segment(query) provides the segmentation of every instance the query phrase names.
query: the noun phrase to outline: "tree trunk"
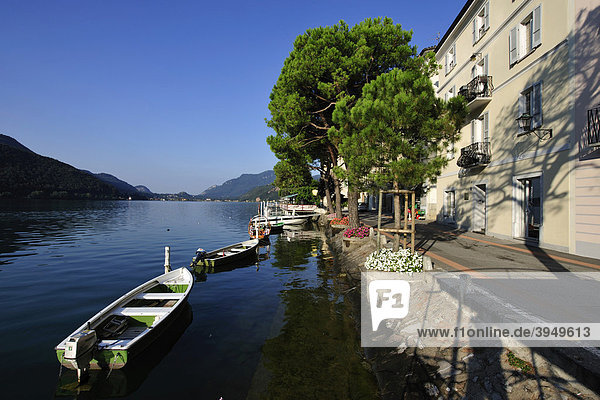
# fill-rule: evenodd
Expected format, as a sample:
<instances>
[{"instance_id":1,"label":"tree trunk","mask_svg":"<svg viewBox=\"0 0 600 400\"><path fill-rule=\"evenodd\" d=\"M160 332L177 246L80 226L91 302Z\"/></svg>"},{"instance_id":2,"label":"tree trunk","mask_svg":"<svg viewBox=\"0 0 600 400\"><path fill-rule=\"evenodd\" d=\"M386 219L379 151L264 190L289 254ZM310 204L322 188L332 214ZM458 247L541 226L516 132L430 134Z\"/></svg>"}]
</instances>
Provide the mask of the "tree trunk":
<instances>
[{"instance_id":1,"label":"tree trunk","mask_svg":"<svg viewBox=\"0 0 600 400\"><path fill-rule=\"evenodd\" d=\"M329 187L329 178L326 178L325 190L325 194L327 205L329 215L330 214L334 214L336 212L335 211L331 194Z\"/></svg>"},{"instance_id":2,"label":"tree trunk","mask_svg":"<svg viewBox=\"0 0 600 400\"><path fill-rule=\"evenodd\" d=\"M326 171L324 175L322 175L322 180L324 177L325 187L325 193L327 204L329 214L333 214L335 213L335 209L334 209L330 190L329 185L331 177L330 170L330 166L328 163Z\"/></svg>"},{"instance_id":3,"label":"tree trunk","mask_svg":"<svg viewBox=\"0 0 600 400\"><path fill-rule=\"evenodd\" d=\"M359 194L358 190L349 187L348 192L348 201L349 223L349 228L357 228L361 225L359 223L358 204Z\"/></svg>"},{"instance_id":4,"label":"tree trunk","mask_svg":"<svg viewBox=\"0 0 600 400\"><path fill-rule=\"evenodd\" d=\"M334 175L333 180L334 178L335 196L335 209L336 217L338 218L342 218L342 201L341 190L340 185L341 187L340 180L336 177Z\"/></svg>"},{"instance_id":5,"label":"tree trunk","mask_svg":"<svg viewBox=\"0 0 600 400\"><path fill-rule=\"evenodd\" d=\"M401 215L400 196L398 193L394 193L394 214L395 220L394 229L401 229ZM399 251L400 241L400 234L395 232L394 236L393 251L395 252ZM399 185L397 181L393 181L393 190L399 190Z\"/></svg>"}]
</instances>

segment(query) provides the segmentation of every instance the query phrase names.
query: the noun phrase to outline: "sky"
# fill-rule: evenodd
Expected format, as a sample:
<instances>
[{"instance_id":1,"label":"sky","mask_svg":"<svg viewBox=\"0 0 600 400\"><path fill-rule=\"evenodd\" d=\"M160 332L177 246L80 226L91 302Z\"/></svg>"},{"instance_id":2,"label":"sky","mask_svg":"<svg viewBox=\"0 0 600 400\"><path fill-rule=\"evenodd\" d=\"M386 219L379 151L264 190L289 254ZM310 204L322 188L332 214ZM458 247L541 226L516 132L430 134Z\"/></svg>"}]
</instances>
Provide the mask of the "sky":
<instances>
[{"instance_id":1,"label":"sky","mask_svg":"<svg viewBox=\"0 0 600 400\"><path fill-rule=\"evenodd\" d=\"M420 49L437 43L435 37L442 37L464 4L465 0L406 1L402 0L241 1L117 0L94 1L0 0L0 134L11 136L35 152L96 173L109 173L133 185L144 185L156 193L199 192L245 173L258 173L272 168L277 161L266 143L266 137L275 133L267 127L269 95L293 46L294 39L310 28L335 25L342 19L351 26L367 18L386 16L414 33L412 43Z\"/></svg>"}]
</instances>

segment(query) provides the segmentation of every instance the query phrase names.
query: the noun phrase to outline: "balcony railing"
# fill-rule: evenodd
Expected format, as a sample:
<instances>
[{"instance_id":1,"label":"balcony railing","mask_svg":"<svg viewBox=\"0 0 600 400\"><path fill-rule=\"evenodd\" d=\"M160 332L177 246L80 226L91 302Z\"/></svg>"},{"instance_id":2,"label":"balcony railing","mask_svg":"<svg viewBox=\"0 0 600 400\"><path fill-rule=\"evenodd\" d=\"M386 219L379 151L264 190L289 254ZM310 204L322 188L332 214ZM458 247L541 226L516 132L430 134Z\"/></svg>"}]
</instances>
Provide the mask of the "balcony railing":
<instances>
[{"instance_id":1,"label":"balcony railing","mask_svg":"<svg viewBox=\"0 0 600 400\"><path fill-rule=\"evenodd\" d=\"M591 146L600 146L600 104L587 111L588 127L587 131L588 137L588 144Z\"/></svg>"},{"instance_id":2,"label":"balcony railing","mask_svg":"<svg viewBox=\"0 0 600 400\"><path fill-rule=\"evenodd\" d=\"M478 166L483 166L489 164L491 160L490 144L486 141L487 142L480 142L474 143L461 149L461 155L457 161L457 165L462 168L470 168Z\"/></svg>"},{"instance_id":3,"label":"balcony railing","mask_svg":"<svg viewBox=\"0 0 600 400\"><path fill-rule=\"evenodd\" d=\"M488 98L492 96L493 87L492 76L481 75L476 77L467 84L460 88L458 94L462 96L466 99L467 103L469 103L479 98Z\"/></svg>"}]
</instances>

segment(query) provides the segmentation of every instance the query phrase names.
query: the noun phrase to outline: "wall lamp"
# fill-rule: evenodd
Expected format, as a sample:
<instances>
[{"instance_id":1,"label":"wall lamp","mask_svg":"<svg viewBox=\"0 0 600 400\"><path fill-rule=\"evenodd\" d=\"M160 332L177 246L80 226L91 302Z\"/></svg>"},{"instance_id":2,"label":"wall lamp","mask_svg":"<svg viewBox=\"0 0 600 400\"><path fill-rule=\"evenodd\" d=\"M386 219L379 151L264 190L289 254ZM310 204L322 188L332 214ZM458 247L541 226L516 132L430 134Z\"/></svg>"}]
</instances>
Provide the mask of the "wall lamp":
<instances>
[{"instance_id":1,"label":"wall lamp","mask_svg":"<svg viewBox=\"0 0 600 400\"><path fill-rule=\"evenodd\" d=\"M516 119L521 132L517 134L517 138L518 137L526 135L530 133L534 133L540 140L548 139L552 137L552 129L536 128L532 129L531 126L532 117L529 113L525 113Z\"/></svg>"},{"instance_id":2,"label":"wall lamp","mask_svg":"<svg viewBox=\"0 0 600 400\"><path fill-rule=\"evenodd\" d=\"M473 53L470 58L470 61L475 61L480 58L481 58L482 54L479 52L475 52L477 53Z\"/></svg>"}]
</instances>

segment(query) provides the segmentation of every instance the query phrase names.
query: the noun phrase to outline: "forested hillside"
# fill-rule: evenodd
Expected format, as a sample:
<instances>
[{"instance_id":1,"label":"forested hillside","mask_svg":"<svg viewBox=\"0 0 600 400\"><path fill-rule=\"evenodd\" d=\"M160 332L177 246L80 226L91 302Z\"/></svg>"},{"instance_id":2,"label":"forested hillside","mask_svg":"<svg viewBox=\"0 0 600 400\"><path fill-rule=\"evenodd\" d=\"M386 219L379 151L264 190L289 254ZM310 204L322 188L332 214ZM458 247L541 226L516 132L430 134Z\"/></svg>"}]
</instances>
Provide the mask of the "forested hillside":
<instances>
[{"instance_id":1,"label":"forested hillside","mask_svg":"<svg viewBox=\"0 0 600 400\"><path fill-rule=\"evenodd\" d=\"M69 199L116 199L120 197L119 192L116 188L101 181L85 172L57 160L39 155L29 151L20 150L5 144L0 144L0 197L9 198L46 198Z\"/></svg>"}]
</instances>

